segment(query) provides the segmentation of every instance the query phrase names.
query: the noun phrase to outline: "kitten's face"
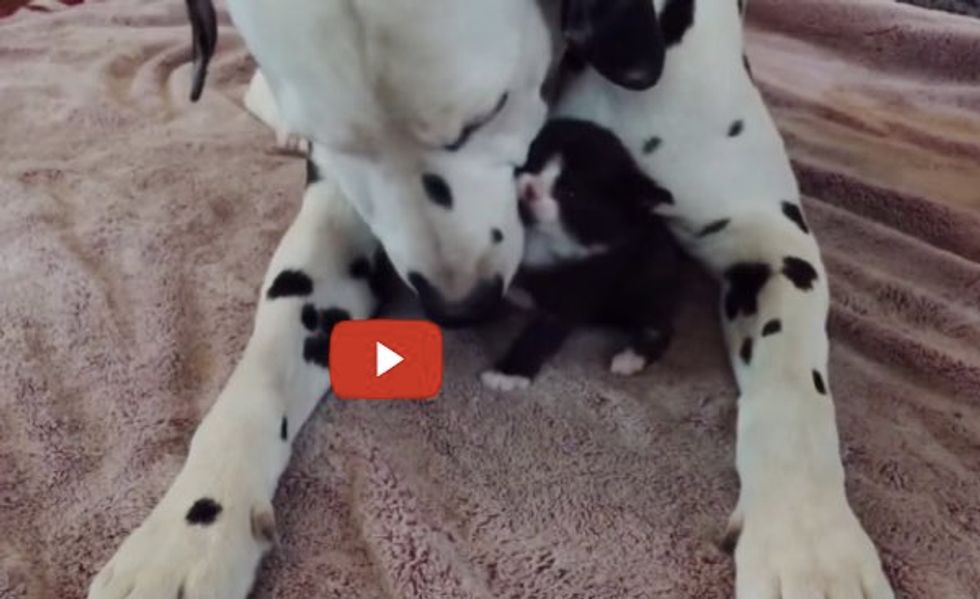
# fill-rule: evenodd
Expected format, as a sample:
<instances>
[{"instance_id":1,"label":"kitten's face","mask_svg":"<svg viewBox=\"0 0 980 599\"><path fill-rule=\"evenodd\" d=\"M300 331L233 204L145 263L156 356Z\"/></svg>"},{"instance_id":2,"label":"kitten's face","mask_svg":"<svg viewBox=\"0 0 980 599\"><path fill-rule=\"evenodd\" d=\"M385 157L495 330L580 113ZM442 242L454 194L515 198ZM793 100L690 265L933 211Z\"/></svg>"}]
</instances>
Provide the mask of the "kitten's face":
<instances>
[{"instance_id":1,"label":"kitten's face","mask_svg":"<svg viewBox=\"0 0 980 599\"><path fill-rule=\"evenodd\" d=\"M604 226L596 219L587 217L590 211L616 220L616 211L611 204L605 205L587 189L574 185L574 179L565 174L562 156L554 155L539 173L523 173L518 177L519 203L521 218L526 228L524 264L530 266L547 266L561 262L579 260L607 250L617 228L616 223Z\"/></svg>"},{"instance_id":2,"label":"kitten's face","mask_svg":"<svg viewBox=\"0 0 980 599\"><path fill-rule=\"evenodd\" d=\"M531 146L527 163L521 168L518 179L520 213L527 230L524 264L542 266L565 260L579 259L602 252L641 233L656 199L657 187L641 173L626 149L612 133L593 124L566 119L557 119L548 123Z\"/></svg>"},{"instance_id":3,"label":"kitten's face","mask_svg":"<svg viewBox=\"0 0 980 599\"><path fill-rule=\"evenodd\" d=\"M585 246L614 243L633 227L636 204L624 201L615 188L604 185L591 174L566 168L563 156L559 153L550 157L541 171L537 173L521 173L518 178L520 209L523 222L530 232L546 233L557 226Z\"/></svg>"}]
</instances>

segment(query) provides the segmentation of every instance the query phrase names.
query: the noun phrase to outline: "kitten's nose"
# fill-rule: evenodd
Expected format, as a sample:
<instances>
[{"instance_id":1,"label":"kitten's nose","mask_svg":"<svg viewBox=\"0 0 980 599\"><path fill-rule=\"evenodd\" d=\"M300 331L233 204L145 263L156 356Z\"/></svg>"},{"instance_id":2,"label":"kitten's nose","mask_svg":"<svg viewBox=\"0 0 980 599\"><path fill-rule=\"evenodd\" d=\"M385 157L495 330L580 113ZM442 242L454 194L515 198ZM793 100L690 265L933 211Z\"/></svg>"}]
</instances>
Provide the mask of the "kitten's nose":
<instances>
[{"instance_id":1,"label":"kitten's nose","mask_svg":"<svg viewBox=\"0 0 980 599\"><path fill-rule=\"evenodd\" d=\"M532 203L536 201L540 198L534 176L527 174L522 174L518 179L518 183L519 197L522 202Z\"/></svg>"}]
</instances>

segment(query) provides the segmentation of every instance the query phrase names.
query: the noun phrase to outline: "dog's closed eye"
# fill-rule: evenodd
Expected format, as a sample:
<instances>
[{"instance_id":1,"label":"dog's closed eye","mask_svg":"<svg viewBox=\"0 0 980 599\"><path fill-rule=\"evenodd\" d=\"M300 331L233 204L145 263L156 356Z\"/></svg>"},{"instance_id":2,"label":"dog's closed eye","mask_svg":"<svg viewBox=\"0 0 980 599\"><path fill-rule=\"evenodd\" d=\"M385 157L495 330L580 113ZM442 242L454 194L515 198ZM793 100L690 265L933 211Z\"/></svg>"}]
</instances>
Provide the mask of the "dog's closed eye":
<instances>
[{"instance_id":1,"label":"dog's closed eye","mask_svg":"<svg viewBox=\"0 0 980 599\"><path fill-rule=\"evenodd\" d=\"M451 143L444 146L444 150L454 152L462 148L473 134L480 128L492 121L503 109L507 102L509 94L505 92L499 99L497 103L491 112L464 126L458 138Z\"/></svg>"}]
</instances>

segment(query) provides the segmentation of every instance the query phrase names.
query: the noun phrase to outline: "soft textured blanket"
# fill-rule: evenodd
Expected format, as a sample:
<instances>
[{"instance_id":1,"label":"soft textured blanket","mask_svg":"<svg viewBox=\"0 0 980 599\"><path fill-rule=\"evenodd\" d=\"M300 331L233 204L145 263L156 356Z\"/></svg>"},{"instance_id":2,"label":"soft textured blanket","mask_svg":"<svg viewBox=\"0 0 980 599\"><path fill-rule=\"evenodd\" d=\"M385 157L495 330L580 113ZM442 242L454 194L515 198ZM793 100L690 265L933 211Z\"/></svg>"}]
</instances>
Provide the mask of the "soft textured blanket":
<instances>
[{"instance_id":1,"label":"soft textured blanket","mask_svg":"<svg viewBox=\"0 0 980 599\"><path fill-rule=\"evenodd\" d=\"M190 37L181 1L117 0L46 12L18 11L0 24L0 598L77 598L123 538L151 509L178 470L194 427L211 404L247 339L265 263L299 204L303 162L274 152L272 135L245 112L240 100L254 65L226 19L205 98L197 106L188 103ZM637 379L621 380L604 371L613 340L601 333L578 336L529 391L502 398L480 388L476 375L507 339L491 328L449 334L450 365L443 394L430 403L324 403L304 429L275 501L283 545L262 566L255 598L516 598L725 597L730 593L734 566L715 544L738 492L733 463L734 388L717 328L713 288L701 280L684 314L677 343L662 362ZM836 396L849 495L875 541L901 598L980 598L980 21L886 1L751 0L749 58L796 161L811 224L821 239L833 287L831 383Z\"/></svg>"}]
</instances>

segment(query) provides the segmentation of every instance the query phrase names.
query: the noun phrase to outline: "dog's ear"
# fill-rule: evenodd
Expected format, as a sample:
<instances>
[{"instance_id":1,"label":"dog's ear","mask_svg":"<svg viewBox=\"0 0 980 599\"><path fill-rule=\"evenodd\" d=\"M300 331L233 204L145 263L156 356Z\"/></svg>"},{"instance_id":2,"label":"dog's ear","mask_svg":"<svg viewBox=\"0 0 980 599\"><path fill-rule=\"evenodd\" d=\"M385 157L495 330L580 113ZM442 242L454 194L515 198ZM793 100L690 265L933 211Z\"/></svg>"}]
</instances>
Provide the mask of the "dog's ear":
<instances>
[{"instance_id":1,"label":"dog's ear","mask_svg":"<svg viewBox=\"0 0 980 599\"><path fill-rule=\"evenodd\" d=\"M216 16L212 0L185 0L188 14L192 29L194 72L190 95L190 99L195 102L199 99L203 90L207 74L207 69L215 48L217 40L217 27Z\"/></svg>"},{"instance_id":2,"label":"dog's ear","mask_svg":"<svg viewBox=\"0 0 980 599\"><path fill-rule=\"evenodd\" d=\"M563 34L573 50L607 79L625 88L636 90L648 89L658 81L662 73L666 48L652 0L564 0L562 22Z\"/></svg>"}]
</instances>

